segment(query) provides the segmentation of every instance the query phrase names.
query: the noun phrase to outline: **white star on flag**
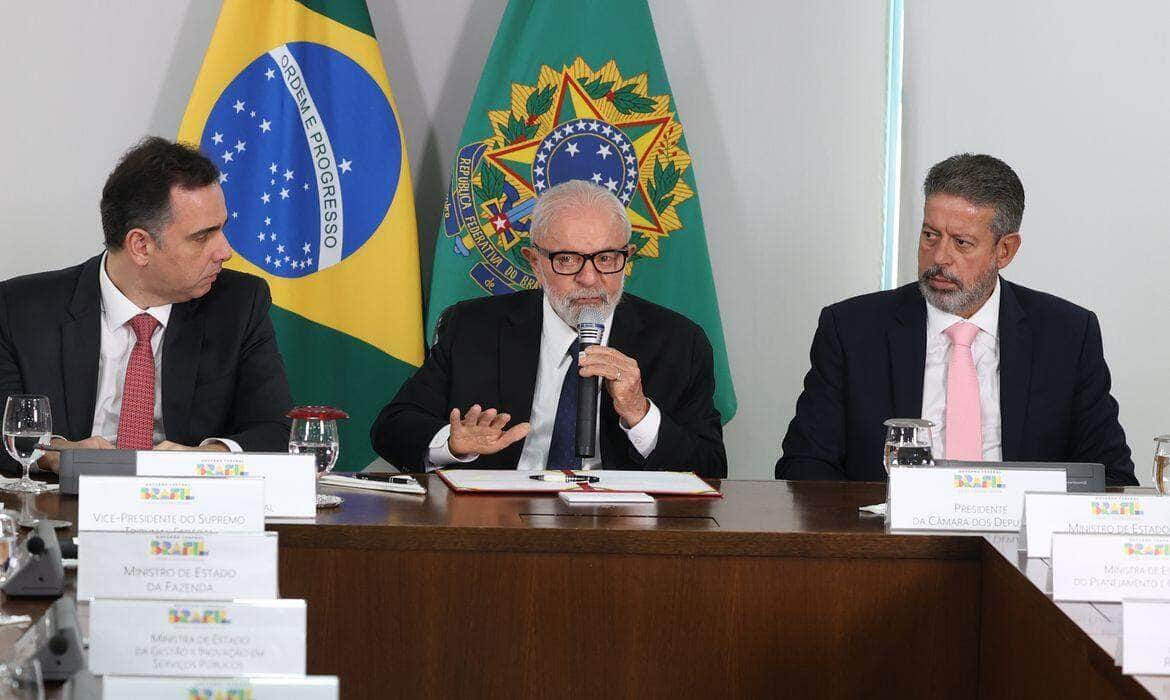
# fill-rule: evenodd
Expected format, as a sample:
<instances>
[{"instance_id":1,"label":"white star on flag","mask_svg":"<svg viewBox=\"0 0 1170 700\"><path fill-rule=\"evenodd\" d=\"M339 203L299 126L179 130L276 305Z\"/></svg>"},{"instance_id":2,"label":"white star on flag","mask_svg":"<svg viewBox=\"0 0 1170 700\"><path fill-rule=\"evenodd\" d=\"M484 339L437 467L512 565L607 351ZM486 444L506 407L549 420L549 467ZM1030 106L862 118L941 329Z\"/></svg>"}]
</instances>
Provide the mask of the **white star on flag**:
<instances>
[{"instance_id":1,"label":"white star on flag","mask_svg":"<svg viewBox=\"0 0 1170 700\"><path fill-rule=\"evenodd\" d=\"M277 164L273 162L274 163L271 163L269 167L270 173L275 174L277 171Z\"/></svg>"},{"instance_id":2,"label":"white star on flag","mask_svg":"<svg viewBox=\"0 0 1170 700\"><path fill-rule=\"evenodd\" d=\"M606 181L605 185L609 190L614 191L618 183L611 178Z\"/></svg>"},{"instance_id":3,"label":"white star on flag","mask_svg":"<svg viewBox=\"0 0 1170 700\"><path fill-rule=\"evenodd\" d=\"M278 268L281 267L282 262L280 259L276 259L274 263L274 267Z\"/></svg>"},{"instance_id":4,"label":"white star on flag","mask_svg":"<svg viewBox=\"0 0 1170 700\"><path fill-rule=\"evenodd\" d=\"M271 122L265 119L260 124L260 128L263 133L268 133L271 129Z\"/></svg>"},{"instance_id":5,"label":"white star on flag","mask_svg":"<svg viewBox=\"0 0 1170 700\"><path fill-rule=\"evenodd\" d=\"M543 166L542 168L538 166L534 168L534 174L538 176L543 176L544 172Z\"/></svg>"},{"instance_id":6,"label":"white star on flag","mask_svg":"<svg viewBox=\"0 0 1170 700\"><path fill-rule=\"evenodd\" d=\"M270 201L270 197L269 193L266 192L262 194L261 199L263 203L268 204Z\"/></svg>"},{"instance_id":7,"label":"white star on flag","mask_svg":"<svg viewBox=\"0 0 1170 700\"><path fill-rule=\"evenodd\" d=\"M251 111L250 112L250 116L254 118L256 116L256 112L253 110Z\"/></svg>"},{"instance_id":8,"label":"white star on flag","mask_svg":"<svg viewBox=\"0 0 1170 700\"><path fill-rule=\"evenodd\" d=\"M347 159L343 159L340 163L339 167L342 173L348 173L351 171L352 161Z\"/></svg>"},{"instance_id":9,"label":"white star on flag","mask_svg":"<svg viewBox=\"0 0 1170 700\"><path fill-rule=\"evenodd\" d=\"M257 237L259 241L263 242L266 236L263 232L259 232Z\"/></svg>"},{"instance_id":10,"label":"white star on flag","mask_svg":"<svg viewBox=\"0 0 1170 700\"><path fill-rule=\"evenodd\" d=\"M214 145L218 145L222 144L223 139L223 135L217 131L212 138Z\"/></svg>"},{"instance_id":11,"label":"white star on flag","mask_svg":"<svg viewBox=\"0 0 1170 700\"><path fill-rule=\"evenodd\" d=\"M271 221L270 217L265 217L264 221L266 226L270 226L271 225Z\"/></svg>"},{"instance_id":12,"label":"white star on flag","mask_svg":"<svg viewBox=\"0 0 1170 700\"><path fill-rule=\"evenodd\" d=\"M233 160L232 152L230 151L225 151L222 157L225 163L230 162Z\"/></svg>"},{"instance_id":13,"label":"white star on flag","mask_svg":"<svg viewBox=\"0 0 1170 700\"><path fill-rule=\"evenodd\" d=\"M313 265L313 258L309 257L311 258L307 258L306 263L306 264L310 266Z\"/></svg>"},{"instance_id":14,"label":"white star on flag","mask_svg":"<svg viewBox=\"0 0 1170 700\"><path fill-rule=\"evenodd\" d=\"M269 237L270 242L271 241L275 241L276 239L276 235L275 233L271 233Z\"/></svg>"},{"instance_id":15,"label":"white star on flag","mask_svg":"<svg viewBox=\"0 0 1170 700\"><path fill-rule=\"evenodd\" d=\"M591 178L591 180L595 183L600 184L602 179L602 177L600 173L599 173L594 172Z\"/></svg>"},{"instance_id":16,"label":"white star on flag","mask_svg":"<svg viewBox=\"0 0 1170 700\"><path fill-rule=\"evenodd\" d=\"M311 249L311 245L309 243L305 243L302 248L303 252L307 254L308 253L309 253Z\"/></svg>"},{"instance_id":17,"label":"white star on flag","mask_svg":"<svg viewBox=\"0 0 1170 700\"><path fill-rule=\"evenodd\" d=\"M274 186L275 185L275 181L274 179L270 179L270 186Z\"/></svg>"},{"instance_id":18,"label":"white star on flag","mask_svg":"<svg viewBox=\"0 0 1170 700\"><path fill-rule=\"evenodd\" d=\"M285 262L288 262L290 260L290 256L286 255L283 258Z\"/></svg>"},{"instance_id":19,"label":"white star on flag","mask_svg":"<svg viewBox=\"0 0 1170 700\"><path fill-rule=\"evenodd\" d=\"M547 159L544 153L538 153L537 156L537 161L539 162L543 162Z\"/></svg>"},{"instance_id":20,"label":"white star on flag","mask_svg":"<svg viewBox=\"0 0 1170 700\"><path fill-rule=\"evenodd\" d=\"M307 191L308 189L309 191L309 185L308 183L304 183L303 186L303 190Z\"/></svg>"},{"instance_id":21,"label":"white star on flag","mask_svg":"<svg viewBox=\"0 0 1170 700\"><path fill-rule=\"evenodd\" d=\"M275 73L274 69L270 68L266 71L265 75L268 80L272 80L274 78L275 74Z\"/></svg>"},{"instance_id":22,"label":"white star on flag","mask_svg":"<svg viewBox=\"0 0 1170 700\"><path fill-rule=\"evenodd\" d=\"M610 135L614 132L613 131L610 126L606 125L607 126L602 127L602 132L606 135Z\"/></svg>"},{"instance_id":23,"label":"white star on flag","mask_svg":"<svg viewBox=\"0 0 1170 700\"><path fill-rule=\"evenodd\" d=\"M228 179L228 174L223 172L221 172L219 176L219 181L221 184L227 181Z\"/></svg>"},{"instance_id":24,"label":"white star on flag","mask_svg":"<svg viewBox=\"0 0 1170 700\"><path fill-rule=\"evenodd\" d=\"M293 171L286 169L286 170L283 174L284 179L287 181L293 179L294 175Z\"/></svg>"},{"instance_id":25,"label":"white star on flag","mask_svg":"<svg viewBox=\"0 0 1170 700\"><path fill-rule=\"evenodd\" d=\"M238 219L238 212L233 211L232 214L232 218L234 219Z\"/></svg>"},{"instance_id":26,"label":"white star on flag","mask_svg":"<svg viewBox=\"0 0 1170 700\"><path fill-rule=\"evenodd\" d=\"M597 152L597 155L601 156L604 161L608 156L612 154L609 144L603 144Z\"/></svg>"},{"instance_id":27,"label":"white star on flag","mask_svg":"<svg viewBox=\"0 0 1170 700\"><path fill-rule=\"evenodd\" d=\"M243 112L245 107L245 102L238 100L234 105L234 109L237 114Z\"/></svg>"},{"instance_id":28,"label":"white star on flag","mask_svg":"<svg viewBox=\"0 0 1170 700\"><path fill-rule=\"evenodd\" d=\"M632 165L636 162L636 160L633 155L627 155L625 158L626 162Z\"/></svg>"},{"instance_id":29,"label":"white star on flag","mask_svg":"<svg viewBox=\"0 0 1170 700\"><path fill-rule=\"evenodd\" d=\"M598 126L596 122L594 121L589 123L589 130L592 131L596 132L598 130Z\"/></svg>"},{"instance_id":30,"label":"white star on flag","mask_svg":"<svg viewBox=\"0 0 1170 700\"><path fill-rule=\"evenodd\" d=\"M498 231L505 230L508 221L501 216L497 216L497 218L493 219L491 222Z\"/></svg>"},{"instance_id":31,"label":"white star on flag","mask_svg":"<svg viewBox=\"0 0 1170 700\"><path fill-rule=\"evenodd\" d=\"M285 247L283 244L277 246L277 250L278 254L284 253Z\"/></svg>"},{"instance_id":32,"label":"white star on flag","mask_svg":"<svg viewBox=\"0 0 1170 700\"><path fill-rule=\"evenodd\" d=\"M621 144L621 150L624 152L628 152L630 149L630 144L627 142Z\"/></svg>"},{"instance_id":33,"label":"white star on flag","mask_svg":"<svg viewBox=\"0 0 1170 700\"><path fill-rule=\"evenodd\" d=\"M267 263L271 263L272 261L271 255L266 255L265 258L265 262Z\"/></svg>"},{"instance_id":34,"label":"white star on flag","mask_svg":"<svg viewBox=\"0 0 1170 700\"><path fill-rule=\"evenodd\" d=\"M280 191L280 195L282 199L288 199L289 197L289 190L286 188L282 188Z\"/></svg>"},{"instance_id":35,"label":"white star on flag","mask_svg":"<svg viewBox=\"0 0 1170 700\"><path fill-rule=\"evenodd\" d=\"M246 150L246 143L239 139L235 145L237 152L242 152Z\"/></svg>"},{"instance_id":36,"label":"white star on flag","mask_svg":"<svg viewBox=\"0 0 1170 700\"><path fill-rule=\"evenodd\" d=\"M568 143L570 144L566 147L566 151L573 157L579 152L579 148L577 147L575 143Z\"/></svg>"}]
</instances>

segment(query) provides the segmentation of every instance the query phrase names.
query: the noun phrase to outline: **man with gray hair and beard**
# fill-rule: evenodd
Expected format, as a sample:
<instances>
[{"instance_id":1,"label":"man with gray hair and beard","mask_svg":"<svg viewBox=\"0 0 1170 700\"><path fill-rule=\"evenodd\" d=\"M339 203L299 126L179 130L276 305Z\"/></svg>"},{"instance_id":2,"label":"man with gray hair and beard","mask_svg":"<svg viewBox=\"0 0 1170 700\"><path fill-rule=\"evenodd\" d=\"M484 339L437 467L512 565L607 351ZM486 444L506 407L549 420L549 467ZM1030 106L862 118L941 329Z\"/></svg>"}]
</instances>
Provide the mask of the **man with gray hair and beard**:
<instances>
[{"instance_id":1,"label":"man with gray hair and beard","mask_svg":"<svg viewBox=\"0 0 1170 700\"><path fill-rule=\"evenodd\" d=\"M725 477L727 466L719 414L714 404L713 349L700 326L676 313L623 291L626 263L637 247L630 243L631 227L624 205L607 189L576 179L541 192L532 214L530 243L522 251L541 288L464 301L445 310L436 329L436 338L423 365L381 412L370 430L373 447L383 458L407 472L444 467L538 470L591 468L693 471L703 477ZM581 459L576 450L577 385L580 377L601 377L595 457ZM604 318L603 343L578 350L576 325L584 310Z\"/></svg>"},{"instance_id":2,"label":"man with gray hair and beard","mask_svg":"<svg viewBox=\"0 0 1170 700\"><path fill-rule=\"evenodd\" d=\"M924 418L934 423L934 457L970 461L1051 461L1104 463L1110 485L1135 485L1134 468L1110 386L1098 320L1092 312L1056 297L1020 286L999 277L1020 248L1025 190L1010 166L989 155L959 154L934 165L924 181L925 205L918 254L919 281L894 290L854 298L823 308L811 350L811 364L776 466L777 479L886 480L883 462L886 418Z\"/></svg>"}]
</instances>

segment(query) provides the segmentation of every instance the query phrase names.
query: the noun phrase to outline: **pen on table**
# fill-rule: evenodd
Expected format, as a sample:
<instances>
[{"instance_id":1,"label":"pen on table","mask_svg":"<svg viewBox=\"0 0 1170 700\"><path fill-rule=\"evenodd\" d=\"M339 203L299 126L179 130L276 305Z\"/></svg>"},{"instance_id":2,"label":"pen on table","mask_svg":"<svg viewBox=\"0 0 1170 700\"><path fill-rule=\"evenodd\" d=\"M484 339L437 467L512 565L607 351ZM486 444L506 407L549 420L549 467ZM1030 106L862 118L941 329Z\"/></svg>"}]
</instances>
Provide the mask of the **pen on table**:
<instances>
[{"instance_id":1,"label":"pen on table","mask_svg":"<svg viewBox=\"0 0 1170 700\"><path fill-rule=\"evenodd\" d=\"M416 480L412 477L408 476L390 475L386 475L388 483L403 484L417 484ZM359 479L375 481L383 480L378 477L383 475L375 475L360 473L353 475Z\"/></svg>"},{"instance_id":2,"label":"pen on table","mask_svg":"<svg viewBox=\"0 0 1170 700\"><path fill-rule=\"evenodd\" d=\"M596 483L600 481L600 477L595 476L577 475L568 475L556 473L531 474L529 478L533 480L553 482L590 483Z\"/></svg>"},{"instance_id":3,"label":"pen on table","mask_svg":"<svg viewBox=\"0 0 1170 700\"><path fill-rule=\"evenodd\" d=\"M34 449L47 452L52 452L59 453L63 451L63 448L58 448L43 444L38 444Z\"/></svg>"}]
</instances>

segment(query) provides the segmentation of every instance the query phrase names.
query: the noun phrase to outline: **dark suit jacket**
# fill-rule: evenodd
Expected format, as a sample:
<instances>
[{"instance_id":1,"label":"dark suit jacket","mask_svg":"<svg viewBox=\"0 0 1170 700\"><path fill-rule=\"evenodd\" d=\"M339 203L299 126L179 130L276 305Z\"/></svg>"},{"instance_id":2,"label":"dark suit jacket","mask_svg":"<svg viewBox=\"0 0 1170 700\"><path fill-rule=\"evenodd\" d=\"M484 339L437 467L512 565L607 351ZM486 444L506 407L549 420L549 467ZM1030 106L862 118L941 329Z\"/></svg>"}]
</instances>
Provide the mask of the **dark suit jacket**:
<instances>
[{"instance_id":1,"label":"dark suit jacket","mask_svg":"<svg viewBox=\"0 0 1170 700\"><path fill-rule=\"evenodd\" d=\"M421 471L431 438L447 423L450 410L458 406L463 412L475 403L512 414L513 425L530 419L537 372L542 324L542 290L533 290L460 302L445 311L436 332L437 338L424 364L380 413L371 430L372 447L386 460L407 471ZM681 315L626 293L616 308L609 345L638 361L645 394L661 409L662 421L655 450L644 459L622 431L609 394L602 389L599 452L604 469L692 470L705 477L724 477L727 467L719 414L713 405L714 382L712 349L702 329ZM523 448L523 440L494 455L485 455L459 468L515 469Z\"/></svg>"},{"instance_id":2,"label":"dark suit jacket","mask_svg":"<svg viewBox=\"0 0 1170 700\"><path fill-rule=\"evenodd\" d=\"M268 312L271 300L266 282L254 276L225 269L204 297L173 306L163 341L161 379L163 426L167 440L194 446L209 436L234 439L247 451L286 451L290 422L283 416L293 403ZM96 402L100 345L101 301L99 278L100 255L74 267L11 279L0 283L0 402L15 393L34 393L49 396L55 433L75 441L91 436ZM8 469L16 463L5 456Z\"/></svg>"},{"instance_id":3,"label":"dark suit jacket","mask_svg":"<svg viewBox=\"0 0 1170 700\"><path fill-rule=\"evenodd\" d=\"M884 420L895 417L912 418L921 416L926 342L926 303L916 283L893 290L853 298L823 309L811 349L811 364L776 466L777 479L885 480L882 456L885 435ZM1104 463L1109 484L1135 484L1133 463L1118 417L1118 404L1110 394L1110 375L1104 360L1099 322L1093 313L1064 300L1001 280L999 328L1000 404L1004 461L1067 461Z\"/></svg>"}]
</instances>

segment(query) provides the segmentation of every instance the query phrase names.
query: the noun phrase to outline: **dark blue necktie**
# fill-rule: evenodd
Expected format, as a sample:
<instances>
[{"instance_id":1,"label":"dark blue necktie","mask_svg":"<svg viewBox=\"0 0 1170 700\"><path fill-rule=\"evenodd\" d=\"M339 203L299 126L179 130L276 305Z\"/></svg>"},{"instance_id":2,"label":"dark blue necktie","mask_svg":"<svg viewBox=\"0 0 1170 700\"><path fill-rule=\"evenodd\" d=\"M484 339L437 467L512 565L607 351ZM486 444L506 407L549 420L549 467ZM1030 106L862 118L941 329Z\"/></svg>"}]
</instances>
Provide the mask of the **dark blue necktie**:
<instances>
[{"instance_id":1,"label":"dark blue necktie","mask_svg":"<svg viewBox=\"0 0 1170 700\"><path fill-rule=\"evenodd\" d=\"M547 469L580 469L581 459L577 454L576 443L577 404L579 377L579 365L578 361L579 349L578 341L574 340L567 351L572 360L563 380L555 417L551 441L546 464Z\"/></svg>"}]
</instances>

